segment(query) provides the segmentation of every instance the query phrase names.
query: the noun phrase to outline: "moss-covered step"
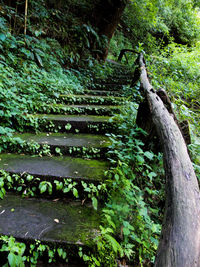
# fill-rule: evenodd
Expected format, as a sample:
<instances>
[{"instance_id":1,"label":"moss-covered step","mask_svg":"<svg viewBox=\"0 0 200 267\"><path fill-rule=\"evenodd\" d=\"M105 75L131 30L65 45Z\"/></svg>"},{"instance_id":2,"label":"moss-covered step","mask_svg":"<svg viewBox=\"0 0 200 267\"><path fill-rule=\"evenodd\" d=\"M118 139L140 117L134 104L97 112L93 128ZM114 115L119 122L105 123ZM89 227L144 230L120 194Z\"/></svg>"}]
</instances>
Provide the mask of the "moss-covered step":
<instances>
[{"instance_id":1,"label":"moss-covered step","mask_svg":"<svg viewBox=\"0 0 200 267\"><path fill-rule=\"evenodd\" d=\"M25 173L33 175L35 177L39 177L42 179L50 180L57 179L61 180L64 178L69 178L74 180L78 182L83 180L95 183L98 183L104 180L104 173L109 167L107 162L100 160L90 160L65 156L53 157L43 157L26 155L12 154L0 154L0 168L11 173L21 174L25 174Z\"/></svg>"},{"instance_id":2,"label":"moss-covered step","mask_svg":"<svg viewBox=\"0 0 200 267\"><path fill-rule=\"evenodd\" d=\"M60 95L60 101L61 101L67 104L89 104L106 105L118 105L123 103L125 99L123 97L105 96L86 95Z\"/></svg>"},{"instance_id":3,"label":"moss-covered step","mask_svg":"<svg viewBox=\"0 0 200 267\"><path fill-rule=\"evenodd\" d=\"M122 96L122 92L118 90L115 91L111 90L113 91L104 90L106 91L102 90L85 90L84 92L87 94L91 95L104 96L118 96L118 97Z\"/></svg>"},{"instance_id":4,"label":"moss-covered step","mask_svg":"<svg viewBox=\"0 0 200 267\"><path fill-rule=\"evenodd\" d=\"M108 77L105 79L95 79L94 83L102 84L106 84L110 83L117 84L126 85L131 84L132 78L134 77L124 76L124 75L122 76L121 75L114 77L112 76Z\"/></svg>"},{"instance_id":5,"label":"moss-covered step","mask_svg":"<svg viewBox=\"0 0 200 267\"><path fill-rule=\"evenodd\" d=\"M29 241L39 240L50 243L56 243L59 245L90 246L94 244L93 239L99 232L99 223L100 219L99 212L95 212L93 208L89 206L83 205L79 202L74 202L58 201L54 202L49 200L29 198L31 199L22 198L13 194L7 194L2 201L0 199L0 234L5 235L12 236L23 241Z\"/></svg>"},{"instance_id":6,"label":"moss-covered step","mask_svg":"<svg viewBox=\"0 0 200 267\"><path fill-rule=\"evenodd\" d=\"M108 147L111 143L108 137L102 135L86 134L58 133L40 133L36 135L29 133L22 134L18 134L13 137L18 137L27 142L36 142L42 145L47 144L50 148L51 152L55 154L61 153L65 155L69 154L75 156L83 156L87 158L105 158L105 155L108 150Z\"/></svg>"},{"instance_id":7,"label":"moss-covered step","mask_svg":"<svg viewBox=\"0 0 200 267\"><path fill-rule=\"evenodd\" d=\"M105 115L110 116L120 112L121 108L121 105L116 106L102 105L91 105L87 104L83 105L69 105L57 104L53 104L46 107L45 106L45 111L46 113L59 114L74 114L101 115Z\"/></svg>"},{"instance_id":8,"label":"moss-covered step","mask_svg":"<svg viewBox=\"0 0 200 267\"><path fill-rule=\"evenodd\" d=\"M111 117L107 116L103 116L81 115L61 115L43 114L39 114L35 116L39 119L40 128L43 130L48 130L48 131L56 129L60 132L65 132L86 133L105 133L110 132L116 129L116 124L112 123L109 121Z\"/></svg>"},{"instance_id":9,"label":"moss-covered step","mask_svg":"<svg viewBox=\"0 0 200 267\"><path fill-rule=\"evenodd\" d=\"M121 72L117 70L118 71L114 72L113 73L108 75L107 78L107 79L111 78L112 79L118 79L116 80L122 79L126 79L131 80L133 78L134 72L132 71L127 71L129 72L125 71L125 72L123 71Z\"/></svg>"},{"instance_id":10,"label":"moss-covered step","mask_svg":"<svg viewBox=\"0 0 200 267\"><path fill-rule=\"evenodd\" d=\"M97 84L97 83L91 86L88 86L88 89L91 90L100 90L109 91L113 91L122 90L123 89L123 85L110 83L104 84Z\"/></svg>"}]
</instances>

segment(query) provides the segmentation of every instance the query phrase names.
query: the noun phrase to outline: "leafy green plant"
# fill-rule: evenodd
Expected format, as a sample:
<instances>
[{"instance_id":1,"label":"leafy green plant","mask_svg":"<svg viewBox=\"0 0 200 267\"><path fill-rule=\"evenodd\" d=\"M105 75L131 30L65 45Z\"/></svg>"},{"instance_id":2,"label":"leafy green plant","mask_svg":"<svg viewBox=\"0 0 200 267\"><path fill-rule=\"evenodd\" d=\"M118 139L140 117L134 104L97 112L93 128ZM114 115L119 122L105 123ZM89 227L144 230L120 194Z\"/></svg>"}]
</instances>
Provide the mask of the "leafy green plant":
<instances>
[{"instance_id":1,"label":"leafy green plant","mask_svg":"<svg viewBox=\"0 0 200 267\"><path fill-rule=\"evenodd\" d=\"M199 176L199 170L198 166L200 163L198 155L199 146L200 126L199 121L200 105L199 101L200 97L200 88L199 57L199 45L198 43L194 46L190 48L182 45L178 45L174 43L172 43L163 50L161 54L148 57L148 67L150 74L152 78L152 85L156 88L162 87L165 88L171 99L173 103L173 107L180 122L186 120L190 123L190 132L192 143L190 146L191 155L194 162L197 175Z\"/></svg>"},{"instance_id":2,"label":"leafy green plant","mask_svg":"<svg viewBox=\"0 0 200 267\"><path fill-rule=\"evenodd\" d=\"M0 240L2 244L0 251L1 252L3 252L7 254L7 263L2 266L7 267L9 266L14 267L23 267L29 264L32 266L36 266L39 259L42 259L45 254L46 260L49 263L55 262L56 259L60 259L65 262L68 262L67 253L67 249L63 247L55 246L50 246L46 244L41 243L39 240L35 240L33 243L26 245L25 244L21 242L17 242L14 237L2 236L1 235Z\"/></svg>"},{"instance_id":3,"label":"leafy green plant","mask_svg":"<svg viewBox=\"0 0 200 267\"><path fill-rule=\"evenodd\" d=\"M24 243L20 243L15 241L15 238L12 237L2 236L1 235L0 239L3 244L0 250L0 252L5 252L8 254L7 259L8 259L8 263L3 266L6 267L10 266L15 267L19 266L21 267L25 266L25 264L26 256L23 256L23 255L25 251L26 247Z\"/></svg>"},{"instance_id":4,"label":"leafy green plant","mask_svg":"<svg viewBox=\"0 0 200 267\"><path fill-rule=\"evenodd\" d=\"M25 42L23 36L14 36L9 30L6 20L0 17L2 19L4 31L0 36L0 48L1 52L0 63L0 86L1 94L0 98L1 102L1 108L0 112L1 118L1 125L0 134L8 133L9 135L14 129L22 132L24 128L31 130L36 130L38 127L38 118L29 115L41 111L45 111L44 102L46 107L46 108L53 103L58 102L60 94L66 94L74 92L81 92L82 90L79 79L82 75L77 72L71 72L62 68L62 66L65 55L59 43L52 39L40 40L35 37L27 36Z\"/></svg>"},{"instance_id":5,"label":"leafy green plant","mask_svg":"<svg viewBox=\"0 0 200 267\"><path fill-rule=\"evenodd\" d=\"M135 104L129 103L120 115L115 116L112 120L119 123L119 135L110 134L111 143L109 155L112 167L106 174L107 180L107 202L105 207L102 211L102 224L100 228L101 232L99 236L96 237L97 249L91 254L81 252L80 254L89 266L100 266L104 264L107 266L116 266L117 262L116 259L122 258L125 262L131 262L135 264L149 264L154 261L154 257L158 244L158 240L161 228L162 212L159 207L158 203L162 202L162 198L164 194L164 189L160 180L163 175L162 168L157 166L161 164L161 155L156 155L152 152L143 150L143 144L140 138L144 132L135 125L134 114L136 114L136 108Z\"/></svg>"}]
</instances>

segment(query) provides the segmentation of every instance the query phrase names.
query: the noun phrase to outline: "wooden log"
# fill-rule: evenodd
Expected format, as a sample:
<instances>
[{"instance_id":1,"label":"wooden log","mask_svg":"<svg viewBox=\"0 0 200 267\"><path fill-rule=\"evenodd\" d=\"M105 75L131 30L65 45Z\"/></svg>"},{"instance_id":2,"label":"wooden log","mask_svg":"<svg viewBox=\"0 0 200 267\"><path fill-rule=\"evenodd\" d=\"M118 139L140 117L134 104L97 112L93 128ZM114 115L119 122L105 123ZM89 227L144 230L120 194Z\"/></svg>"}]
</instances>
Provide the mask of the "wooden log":
<instances>
[{"instance_id":1,"label":"wooden log","mask_svg":"<svg viewBox=\"0 0 200 267\"><path fill-rule=\"evenodd\" d=\"M165 212L160 241L154 267L200 267L200 193L196 175L195 174L187 149L185 142L180 130L173 117L168 111L160 98L153 89L148 79L146 69L143 60L143 55L141 54L139 59L139 63L141 72L140 78L141 86L144 91L147 98L153 122L156 128L159 139L162 145L166 180L166 193Z\"/></svg>"},{"instance_id":2,"label":"wooden log","mask_svg":"<svg viewBox=\"0 0 200 267\"><path fill-rule=\"evenodd\" d=\"M147 99L145 97L142 103L141 101L138 108L137 118L136 119L136 124L141 128L148 134L146 135L141 135L141 139L145 145L145 149L149 149L153 151L155 153L162 151L162 148L158 140L158 137L155 126L152 121L152 117ZM187 145L191 144L191 140L189 127L189 123L187 120L180 122L178 120L175 114L170 100L168 96L166 91L162 88L160 88L156 93L160 98L168 111L173 117L180 130ZM138 73L140 73L139 69L138 68Z\"/></svg>"}]
</instances>

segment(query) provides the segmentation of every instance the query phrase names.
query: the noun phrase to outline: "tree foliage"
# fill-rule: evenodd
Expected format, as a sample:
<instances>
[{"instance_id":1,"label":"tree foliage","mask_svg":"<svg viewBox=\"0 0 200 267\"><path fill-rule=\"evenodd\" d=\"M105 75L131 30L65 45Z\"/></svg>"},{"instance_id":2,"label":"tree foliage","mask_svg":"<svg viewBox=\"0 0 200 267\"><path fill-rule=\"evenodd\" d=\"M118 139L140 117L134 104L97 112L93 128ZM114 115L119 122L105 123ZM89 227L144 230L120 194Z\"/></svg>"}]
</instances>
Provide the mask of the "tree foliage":
<instances>
[{"instance_id":1,"label":"tree foliage","mask_svg":"<svg viewBox=\"0 0 200 267\"><path fill-rule=\"evenodd\" d=\"M122 25L126 36L132 41L133 45L135 45L139 42L144 43L147 48L152 49L152 43L155 43L157 41L168 43L173 39L177 43L190 45L196 41L199 37L200 32L199 29L198 2L190 0L187 1L183 0L157 0L151 1L143 0L141 1L133 0L128 4L122 19Z\"/></svg>"}]
</instances>

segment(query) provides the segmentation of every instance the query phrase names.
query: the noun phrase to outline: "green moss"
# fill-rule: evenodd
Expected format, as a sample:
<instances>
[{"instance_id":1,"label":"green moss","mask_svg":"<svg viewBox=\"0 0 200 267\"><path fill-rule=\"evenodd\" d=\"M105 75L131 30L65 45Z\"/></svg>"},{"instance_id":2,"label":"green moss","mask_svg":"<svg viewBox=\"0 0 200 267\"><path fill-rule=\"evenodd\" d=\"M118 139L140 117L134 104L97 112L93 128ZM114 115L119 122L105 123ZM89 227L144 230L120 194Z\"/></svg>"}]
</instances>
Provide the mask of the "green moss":
<instances>
[{"instance_id":1,"label":"green moss","mask_svg":"<svg viewBox=\"0 0 200 267\"><path fill-rule=\"evenodd\" d=\"M104 161L96 160L88 160L80 158L76 158L63 156L57 157L42 157L36 156L32 157L28 155L6 154L0 154L0 169L8 171L12 173L27 173L31 174L35 176L44 177L49 177L49 179L56 178L71 178L78 181L82 180L98 182L104 180L104 172L108 167L108 163Z\"/></svg>"},{"instance_id":2,"label":"green moss","mask_svg":"<svg viewBox=\"0 0 200 267\"><path fill-rule=\"evenodd\" d=\"M106 137L102 135L82 134L76 134L68 133L70 134L64 133L40 133L36 135L29 133L24 133L22 134L18 134L13 137L19 137L24 140L27 141L31 142L32 141L36 142L40 144L46 144L54 146L65 147L93 147L97 148L102 147L107 147L111 144L108 137Z\"/></svg>"},{"instance_id":3,"label":"green moss","mask_svg":"<svg viewBox=\"0 0 200 267\"><path fill-rule=\"evenodd\" d=\"M100 219L99 216L99 212L97 212L91 207L83 205L79 202L70 202L70 204L66 202L60 201L55 202L41 199L26 199L9 193L1 202L1 210L7 210L1 215L0 228L0 233L4 235L12 235L23 240L32 240L39 239L42 241L56 242L61 244L90 245L93 243L93 239L97 233Z\"/></svg>"},{"instance_id":4,"label":"green moss","mask_svg":"<svg viewBox=\"0 0 200 267\"><path fill-rule=\"evenodd\" d=\"M83 115L79 116L75 115L63 115L45 114L38 114L34 116L37 117L41 119L44 119L54 121L60 121L58 120L67 121L76 121L97 122L106 122L111 118L108 116L101 116Z\"/></svg>"},{"instance_id":5,"label":"green moss","mask_svg":"<svg viewBox=\"0 0 200 267\"><path fill-rule=\"evenodd\" d=\"M107 105L116 105L121 104L123 103L125 99L123 97L105 96L84 95L83 95L60 95L60 100L66 103L73 104L71 103L82 104L90 104Z\"/></svg>"}]
</instances>

